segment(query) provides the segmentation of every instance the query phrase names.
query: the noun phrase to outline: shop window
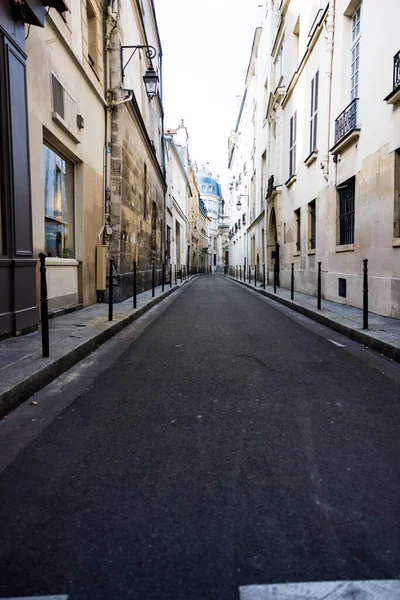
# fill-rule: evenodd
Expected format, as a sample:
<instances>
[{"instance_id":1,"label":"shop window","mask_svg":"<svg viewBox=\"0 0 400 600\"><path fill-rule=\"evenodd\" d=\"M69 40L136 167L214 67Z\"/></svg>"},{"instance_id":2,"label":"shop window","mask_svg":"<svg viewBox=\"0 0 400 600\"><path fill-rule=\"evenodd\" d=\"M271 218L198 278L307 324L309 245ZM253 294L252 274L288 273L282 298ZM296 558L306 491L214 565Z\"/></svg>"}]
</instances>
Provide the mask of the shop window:
<instances>
[{"instance_id":1,"label":"shop window","mask_svg":"<svg viewBox=\"0 0 400 600\"><path fill-rule=\"evenodd\" d=\"M45 213L45 250L48 257L67 258L74 258L74 199L73 195L74 179L74 164L45 143L43 147L44 169L44 191Z\"/></svg>"}]
</instances>

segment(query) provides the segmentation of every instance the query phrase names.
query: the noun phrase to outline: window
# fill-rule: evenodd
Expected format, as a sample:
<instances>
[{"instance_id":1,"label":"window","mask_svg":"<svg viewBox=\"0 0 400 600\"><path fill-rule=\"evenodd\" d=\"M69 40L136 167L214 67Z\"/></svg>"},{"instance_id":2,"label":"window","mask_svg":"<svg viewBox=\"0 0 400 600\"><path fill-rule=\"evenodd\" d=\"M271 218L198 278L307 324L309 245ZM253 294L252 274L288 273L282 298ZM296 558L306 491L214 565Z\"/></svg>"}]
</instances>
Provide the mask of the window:
<instances>
[{"instance_id":1,"label":"window","mask_svg":"<svg viewBox=\"0 0 400 600\"><path fill-rule=\"evenodd\" d=\"M339 195L339 244L341 245L354 244L354 228L355 206L355 176L337 188Z\"/></svg>"},{"instance_id":2,"label":"window","mask_svg":"<svg viewBox=\"0 0 400 600\"><path fill-rule=\"evenodd\" d=\"M300 252L301 228L301 217L300 208L294 212L295 217L296 231L296 248L297 252Z\"/></svg>"},{"instance_id":3,"label":"window","mask_svg":"<svg viewBox=\"0 0 400 600\"><path fill-rule=\"evenodd\" d=\"M294 71L296 71L299 65L300 59L300 17L298 17L295 27L293 31L293 65Z\"/></svg>"},{"instance_id":4,"label":"window","mask_svg":"<svg viewBox=\"0 0 400 600\"><path fill-rule=\"evenodd\" d=\"M338 293L339 297L341 297L346 298L347 292L347 280L343 278L338 278Z\"/></svg>"},{"instance_id":5,"label":"window","mask_svg":"<svg viewBox=\"0 0 400 600\"><path fill-rule=\"evenodd\" d=\"M318 113L318 104L319 82L319 73L318 70L311 82L311 100L310 123L310 154L317 150L317 135Z\"/></svg>"},{"instance_id":6,"label":"window","mask_svg":"<svg viewBox=\"0 0 400 600\"><path fill-rule=\"evenodd\" d=\"M143 216L145 220L147 217L147 165L148 164L144 163L144 167L143 186Z\"/></svg>"},{"instance_id":7,"label":"window","mask_svg":"<svg viewBox=\"0 0 400 600\"><path fill-rule=\"evenodd\" d=\"M296 139L297 117L296 111L293 116L290 120L290 129L289 152L289 178L295 174L296 170Z\"/></svg>"},{"instance_id":8,"label":"window","mask_svg":"<svg viewBox=\"0 0 400 600\"><path fill-rule=\"evenodd\" d=\"M262 166L261 179L261 210L264 210L265 206L265 199L267 192L267 154L265 151L262 156L262 163L261 168Z\"/></svg>"},{"instance_id":9,"label":"window","mask_svg":"<svg viewBox=\"0 0 400 600\"><path fill-rule=\"evenodd\" d=\"M360 46L361 24L361 4L354 14L351 21L351 92L351 100L353 100L359 96L359 64Z\"/></svg>"},{"instance_id":10,"label":"window","mask_svg":"<svg viewBox=\"0 0 400 600\"><path fill-rule=\"evenodd\" d=\"M314 200L308 204L309 210L309 249L311 250L315 249L316 245L316 201Z\"/></svg>"},{"instance_id":11,"label":"window","mask_svg":"<svg viewBox=\"0 0 400 600\"><path fill-rule=\"evenodd\" d=\"M276 62L276 85L279 85L280 80L283 75L283 56L284 44L283 41L278 52L278 54Z\"/></svg>"},{"instance_id":12,"label":"window","mask_svg":"<svg viewBox=\"0 0 400 600\"><path fill-rule=\"evenodd\" d=\"M44 144L43 148L44 170L44 192L45 214L45 252L48 257L69 258L74 258L74 202L73 198L74 172L73 163L62 156L55 150Z\"/></svg>"},{"instance_id":13,"label":"window","mask_svg":"<svg viewBox=\"0 0 400 600\"><path fill-rule=\"evenodd\" d=\"M98 66L98 59L97 54L98 54L97 31L97 22L96 15L92 6L88 0L86 0L87 33L88 55L88 61L92 68L96 71Z\"/></svg>"},{"instance_id":14,"label":"window","mask_svg":"<svg viewBox=\"0 0 400 600\"><path fill-rule=\"evenodd\" d=\"M155 202L153 200L152 207L152 217L151 221L152 227L151 241L152 251L153 253L157 251L157 206Z\"/></svg>"},{"instance_id":15,"label":"window","mask_svg":"<svg viewBox=\"0 0 400 600\"><path fill-rule=\"evenodd\" d=\"M394 229L393 238L400 238L400 148L395 153L395 166L394 170L395 174L394 199Z\"/></svg>"},{"instance_id":16,"label":"window","mask_svg":"<svg viewBox=\"0 0 400 600\"><path fill-rule=\"evenodd\" d=\"M167 226L166 248L166 260L169 260L171 257L171 227Z\"/></svg>"}]
</instances>

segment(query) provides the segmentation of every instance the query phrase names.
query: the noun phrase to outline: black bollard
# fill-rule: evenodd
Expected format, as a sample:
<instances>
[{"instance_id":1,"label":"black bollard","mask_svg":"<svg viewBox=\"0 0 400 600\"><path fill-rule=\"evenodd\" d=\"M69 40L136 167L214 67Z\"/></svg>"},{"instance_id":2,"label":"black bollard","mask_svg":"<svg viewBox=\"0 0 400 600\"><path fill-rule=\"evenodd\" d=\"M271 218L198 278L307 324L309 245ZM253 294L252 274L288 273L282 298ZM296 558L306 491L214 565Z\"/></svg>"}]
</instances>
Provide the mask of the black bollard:
<instances>
[{"instance_id":1,"label":"black bollard","mask_svg":"<svg viewBox=\"0 0 400 600\"><path fill-rule=\"evenodd\" d=\"M368 272L368 259L364 259L363 262L364 266L363 271L363 329L368 329Z\"/></svg>"},{"instance_id":2,"label":"black bollard","mask_svg":"<svg viewBox=\"0 0 400 600\"><path fill-rule=\"evenodd\" d=\"M112 258L110 258L109 261L109 301L108 320L111 321L113 320L113 270L114 262Z\"/></svg>"},{"instance_id":3,"label":"black bollard","mask_svg":"<svg viewBox=\"0 0 400 600\"><path fill-rule=\"evenodd\" d=\"M251 281L251 266L249 263L248 278L248 282L250 285Z\"/></svg>"},{"instance_id":4,"label":"black bollard","mask_svg":"<svg viewBox=\"0 0 400 600\"><path fill-rule=\"evenodd\" d=\"M291 268L291 300L295 299L294 298L294 263L292 263Z\"/></svg>"},{"instance_id":5,"label":"black bollard","mask_svg":"<svg viewBox=\"0 0 400 600\"><path fill-rule=\"evenodd\" d=\"M136 308L137 306L137 268L136 261L134 261L133 266L133 308Z\"/></svg>"},{"instance_id":6,"label":"black bollard","mask_svg":"<svg viewBox=\"0 0 400 600\"><path fill-rule=\"evenodd\" d=\"M152 297L156 296L155 295L155 265L153 261L152 268Z\"/></svg>"},{"instance_id":7,"label":"black bollard","mask_svg":"<svg viewBox=\"0 0 400 600\"><path fill-rule=\"evenodd\" d=\"M210 263L210 274L212 271L212 267Z\"/></svg>"},{"instance_id":8,"label":"black bollard","mask_svg":"<svg viewBox=\"0 0 400 600\"><path fill-rule=\"evenodd\" d=\"M170 278L169 282L170 284L170 288L172 288L172 264L170 264Z\"/></svg>"},{"instance_id":9,"label":"black bollard","mask_svg":"<svg viewBox=\"0 0 400 600\"><path fill-rule=\"evenodd\" d=\"M318 287L317 291L318 295L317 306L318 310L321 310L321 262L318 262Z\"/></svg>"},{"instance_id":10,"label":"black bollard","mask_svg":"<svg viewBox=\"0 0 400 600\"><path fill-rule=\"evenodd\" d=\"M162 292L164 292L165 282L165 265L163 262L162 267Z\"/></svg>"},{"instance_id":11,"label":"black bollard","mask_svg":"<svg viewBox=\"0 0 400 600\"><path fill-rule=\"evenodd\" d=\"M43 251L39 254L40 264L40 294L41 316L42 342L42 357L49 357L49 335L48 312L47 284L46 277L46 267L45 265L46 255Z\"/></svg>"},{"instance_id":12,"label":"black bollard","mask_svg":"<svg viewBox=\"0 0 400 600\"><path fill-rule=\"evenodd\" d=\"M275 263L274 268L274 292L276 295L277 279L277 266Z\"/></svg>"},{"instance_id":13,"label":"black bollard","mask_svg":"<svg viewBox=\"0 0 400 600\"><path fill-rule=\"evenodd\" d=\"M263 264L263 287L264 291L266 287L265 269L265 264Z\"/></svg>"},{"instance_id":14,"label":"black bollard","mask_svg":"<svg viewBox=\"0 0 400 600\"><path fill-rule=\"evenodd\" d=\"M255 265L254 274L254 284L256 288L257 286L257 265Z\"/></svg>"},{"instance_id":15,"label":"black bollard","mask_svg":"<svg viewBox=\"0 0 400 600\"><path fill-rule=\"evenodd\" d=\"M177 265L175 265L175 285L177 285Z\"/></svg>"},{"instance_id":16,"label":"black bollard","mask_svg":"<svg viewBox=\"0 0 400 600\"><path fill-rule=\"evenodd\" d=\"M180 274L181 284L183 283L183 267L181 264Z\"/></svg>"}]
</instances>

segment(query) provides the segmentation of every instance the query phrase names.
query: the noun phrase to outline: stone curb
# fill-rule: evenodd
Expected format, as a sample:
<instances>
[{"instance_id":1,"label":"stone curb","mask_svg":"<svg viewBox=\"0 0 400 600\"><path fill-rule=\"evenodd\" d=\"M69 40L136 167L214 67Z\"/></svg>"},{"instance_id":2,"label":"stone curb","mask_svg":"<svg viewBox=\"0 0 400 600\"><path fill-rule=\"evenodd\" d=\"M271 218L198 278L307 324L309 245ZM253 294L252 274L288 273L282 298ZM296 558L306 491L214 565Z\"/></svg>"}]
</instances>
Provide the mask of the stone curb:
<instances>
[{"instance_id":1,"label":"stone curb","mask_svg":"<svg viewBox=\"0 0 400 600\"><path fill-rule=\"evenodd\" d=\"M0 392L0 419L21 404L27 399L80 361L85 358L104 343L140 317L174 292L182 288L182 286L192 281L197 277L193 275L190 279L163 292L132 313L115 322L105 330L93 335L90 339L85 341L59 358L53 359L42 359L52 361L48 364L44 365L35 372L6 390Z\"/></svg>"},{"instance_id":2,"label":"stone curb","mask_svg":"<svg viewBox=\"0 0 400 600\"><path fill-rule=\"evenodd\" d=\"M330 328L347 337L364 345L397 362L400 362L400 348L394 345L374 337L365 331L351 328L330 318L321 312L317 312L294 301L283 298L261 288L257 288L245 282L237 280L229 276L228 279L269 298L317 322Z\"/></svg>"}]
</instances>

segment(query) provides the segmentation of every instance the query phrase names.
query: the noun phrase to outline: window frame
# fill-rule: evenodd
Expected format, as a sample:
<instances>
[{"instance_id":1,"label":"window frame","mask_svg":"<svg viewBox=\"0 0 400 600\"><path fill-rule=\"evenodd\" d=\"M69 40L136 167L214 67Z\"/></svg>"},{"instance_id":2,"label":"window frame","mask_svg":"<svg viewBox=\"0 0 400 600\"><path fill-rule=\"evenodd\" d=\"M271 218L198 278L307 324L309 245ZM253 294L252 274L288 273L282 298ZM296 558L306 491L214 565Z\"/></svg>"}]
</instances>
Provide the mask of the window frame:
<instances>
[{"instance_id":1,"label":"window frame","mask_svg":"<svg viewBox=\"0 0 400 600\"><path fill-rule=\"evenodd\" d=\"M356 178L354 176L336 188L338 195L338 212L339 234L339 246L354 244L355 230L355 198ZM346 196L346 192L350 194Z\"/></svg>"},{"instance_id":2,"label":"window frame","mask_svg":"<svg viewBox=\"0 0 400 600\"><path fill-rule=\"evenodd\" d=\"M317 143L318 121L319 94L319 71L318 69L311 82L311 91L310 114L310 154L317 151Z\"/></svg>"},{"instance_id":3,"label":"window frame","mask_svg":"<svg viewBox=\"0 0 400 600\"><path fill-rule=\"evenodd\" d=\"M301 243L301 211L300 207L294 211L296 227L296 242L295 240L296 246L296 251L300 253Z\"/></svg>"},{"instance_id":4,"label":"window frame","mask_svg":"<svg viewBox=\"0 0 400 600\"><path fill-rule=\"evenodd\" d=\"M76 259L76 229L75 206L75 164L56 147L45 139L43 139L42 144L43 160L44 158L44 147L65 163L65 179L66 207L67 209L66 220L63 212L63 220L54 217L54 212L52 217L47 214L46 178L45 175L46 165L43 161L43 171L44 179L43 183L44 217L44 241L46 254L49 258L64 259ZM46 219L50 220L54 223L60 223L67 230L63 232L62 240L64 247L60 256L57 249L55 256L50 256L48 252L47 240L49 239L46 224ZM60 188L62 210L63 208L63 188L64 182L62 181L63 173L60 168L61 179ZM65 239L70 234L72 239L71 247L65 248ZM53 195L53 209L54 207L54 193ZM68 256L63 256L67 251Z\"/></svg>"},{"instance_id":5,"label":"window frame","mask_svg":"<svg viewBox=\"0 0 400 600\"><path fill-rule=\"evenodd\" d=\"M289 179L296 174L296 155L297 133L297 111L295 111L290 119L289 146Z\"/></svg>"},{"instance_id":6,"label":"window frame","mask_svg":"<svg viewBox=\"0 0 400 600\"><path fill-rule=\"evenodd\" d=\"M350 60L350 100L352 101L359 97L359 93L360 51L361 29L362 3L361 2L351 17L351 37Z\"/></svg>"},{"instance_id":7,"label":"window frame","mask_svg":"<svg viewBox=\"0 0 400 600\"><path fill-rule=\"evenodd\" d=\"M315 250L316 246L316 199L310 201L308 205L309 211L309 250Z\"/></svg>"}]
</instances>

